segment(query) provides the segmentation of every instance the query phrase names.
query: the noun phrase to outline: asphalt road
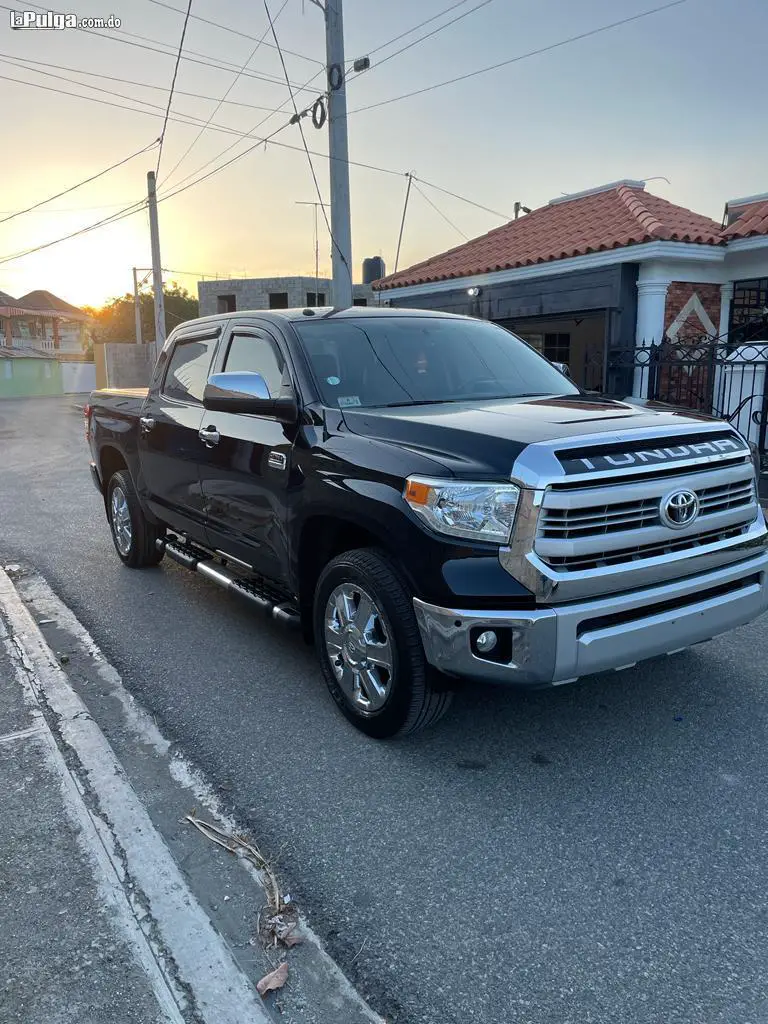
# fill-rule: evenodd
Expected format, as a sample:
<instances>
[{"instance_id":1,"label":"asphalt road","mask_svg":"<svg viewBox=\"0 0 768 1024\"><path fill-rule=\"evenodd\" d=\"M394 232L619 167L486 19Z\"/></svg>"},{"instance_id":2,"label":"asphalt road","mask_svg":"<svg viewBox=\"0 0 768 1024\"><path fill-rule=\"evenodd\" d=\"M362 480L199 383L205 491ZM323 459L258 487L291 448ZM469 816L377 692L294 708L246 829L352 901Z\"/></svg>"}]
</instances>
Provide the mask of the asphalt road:
<instances>
[{"instance_id":1,"label":"asphalt road","mask_svg":"<svg viewBox=\"0 0 768 1024\"><path fill-rule=\"evenodd\" d=\"M562 1024L619 1021L623 1024L762 1024L768 1020L768 915L766 911L768 618L689 652L534 695L473 686L459 694L448 717L430 732L393 744L366 740L339 716L326 693L312 654L295 635L267 621L207 582L170 563L144 573L125 570L114 555L99 497L89 481L82 419L69 400L0 401L0 557L36 567L79 617L167 736L204 770L268 853L278 854L281 874L344 971L388 1021L415 1024Z\"/></svg>"}]
</instances>

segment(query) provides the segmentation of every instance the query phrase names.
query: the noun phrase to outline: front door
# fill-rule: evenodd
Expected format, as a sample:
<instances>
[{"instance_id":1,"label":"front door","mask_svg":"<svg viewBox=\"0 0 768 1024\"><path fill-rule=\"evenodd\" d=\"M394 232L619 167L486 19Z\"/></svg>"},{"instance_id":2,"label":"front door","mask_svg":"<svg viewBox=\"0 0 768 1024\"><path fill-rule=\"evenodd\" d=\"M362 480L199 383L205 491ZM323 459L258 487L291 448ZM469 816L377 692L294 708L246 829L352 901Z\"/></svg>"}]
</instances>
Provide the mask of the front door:
<instances>
[{"instance_id":1,"label":"front door","mask_svg":"<svg viewBox=\"0 0 768 1024\"><path fill-rule=\"evenodd\" d=\"M288 568L286 535L287 501L295 429L263 416L217 412L206 412L203 428L218 435L218 441L205 450L200 470L207 523L208 544L221 553L230 555L277 582L286 582ZM217 360L217 371L250 371L262 374L272 397L285 397L294 393L285 355L277 338L265 329L234 325L224 342L225 358Z\"/></svg>"},{"instance_id":2,"label":"front door","mask_svg":"<svg viewBox=\"0 0 768 1024\"><path fill-rule=\"evenodd\" d=\"M202 403L203 392L217 346L218 333L178 335L171 349L162 381L150 393L142 411L139 431L139 449L142 495L155 513L163 522L201 542L205 540L203 504L199 473L199 463L207 449L198 434L204 418Z\"/></svg>"}]
</instances>

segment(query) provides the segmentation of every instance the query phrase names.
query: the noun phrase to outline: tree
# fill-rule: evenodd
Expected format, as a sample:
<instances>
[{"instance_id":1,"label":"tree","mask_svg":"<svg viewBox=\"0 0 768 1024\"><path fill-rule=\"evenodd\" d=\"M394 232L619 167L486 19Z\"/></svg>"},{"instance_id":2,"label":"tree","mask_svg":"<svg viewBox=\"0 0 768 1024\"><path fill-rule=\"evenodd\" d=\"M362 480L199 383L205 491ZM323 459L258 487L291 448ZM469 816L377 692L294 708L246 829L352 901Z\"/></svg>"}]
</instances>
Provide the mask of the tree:
<instances>
[{"instance_id":1,"label":"tree","mask_svg":"<svg viewBox=\"0 0 768 1024\"><path fill-rule=\"evenodd\" d=\"M94 319L93 335L95 343L108 342L121 342L134 343L135 337L134 298L131 293L112 298L100 308L85 308ZM199 317L199 301L175 281L164 287L166 334L181 323ZM139 297L141 314L142 336L144 343L153 342L155 337L154 318L154 303L152 293L148 291L141 291Z\"/></svg>"}]
</instances>

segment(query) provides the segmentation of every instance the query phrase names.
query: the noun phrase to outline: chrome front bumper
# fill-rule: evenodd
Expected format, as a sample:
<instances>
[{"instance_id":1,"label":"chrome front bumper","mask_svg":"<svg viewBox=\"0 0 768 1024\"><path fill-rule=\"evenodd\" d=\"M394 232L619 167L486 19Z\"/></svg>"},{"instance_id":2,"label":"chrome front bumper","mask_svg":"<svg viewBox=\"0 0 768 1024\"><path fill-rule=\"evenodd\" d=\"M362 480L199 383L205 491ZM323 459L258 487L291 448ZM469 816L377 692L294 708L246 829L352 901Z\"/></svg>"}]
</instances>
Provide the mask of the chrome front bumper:
<instances>
[{"instance_id":1,"label":"chrome front bumper","mask_svg":"<svg viewBox=\"0 0 768 1024\"><path fill-rule=\"evenodd\" d=\"M629 666L641 660L677 650L708 639L752 620L768 609L768 549L730 566L665 584L591 600L529 611L485 611L441 608L414 598L414 606L427 659L435 668L452 675L514 685L541 686L568 682L592 673ZM494 661L475 652L472 641L479 630L512 630L512 654L510 660Z\"/></svg>"}]
</instances>

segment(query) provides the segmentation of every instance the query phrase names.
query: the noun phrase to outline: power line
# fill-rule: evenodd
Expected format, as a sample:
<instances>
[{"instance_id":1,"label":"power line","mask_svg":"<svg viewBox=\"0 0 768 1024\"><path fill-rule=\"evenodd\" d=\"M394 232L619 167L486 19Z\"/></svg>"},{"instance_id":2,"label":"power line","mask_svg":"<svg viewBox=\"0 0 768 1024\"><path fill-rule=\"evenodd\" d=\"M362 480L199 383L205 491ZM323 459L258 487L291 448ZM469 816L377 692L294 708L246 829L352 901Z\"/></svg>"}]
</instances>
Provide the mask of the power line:
<instances>
[{"instance_id":1,"label":"power line","mask_svg":"<svg viewBox=\"0 0 768 1024\"><path fill-rule=\"evenodd\" d=\"M118 29L114 29L107 33L79 26L75 30L106 40L132 46L169 57L175 57L176 49L163 41ZM188 48L183 56L184 61L219 70L237 70L237 65L220 58ZM248 71L243 74L248 77L284 88L285 84L281 79L274 76L261 74L254 71ZM25 0L25 6L46 12L51 9ZM15 11L13 7L0 2L0 9ZM160 49L147 43L159 44L167 49ZM296 92L302 91L304 87L293 86ZM120 38L125 35L131 38ZM137 42L133 40L141 40L144 42Z\"/></svg>"},{"instance_id":2,"label":"power line","mask_svg":"<svg viewBox=\"0 0 768 1024\"><path fill-rule=\"evenodd\" d=\"M443 220L459 234L460 234L465 241L469 240L468 236L452 221L448 218L424 192L414 181L413 186L422 197L438 214Z\"/></svg>"},{"instance_id":3,"label":"power line","mask_svg":"<svg viewBox=\"0 0 768 1024\"><path fill-rule=\"evenodd\" d=\"M409 98L420 95L479 76L534 56L546 53L569 44L639 20L683 4L689 0L673 0L665 4L567 38L546 46L538 48L486 67L428 86L381 101L358 108L349 112L350 115L377 108Z\"/></svg>"},{"instance_id":4,"label":"power line","mask_svg":"<svg viewBox=\"0 0 768 1024\"><path fill-rule=\"evenodd\" d=\"M179 270L166 268L163 268L163 272L167 274L175 274L181 276L191 276L201 278L217 278L223 276L217 273L194 271Z\"/></svg>"},{"instance_id":5,"label":"power line","mask_svg":"<svg viewBox=\"0 0 768 1024\"><path fill-rule=\"evenodd\" d=\"M141 199L118 212L74 232L26 250L4 257L0 258L0 265L29 255L87 233L91 231L134 215L147 207L147 199ZM250 149L235 157L225 165L215 169L196 181L164 196L158 198L158 202L169 199L211 176L237 160L270 139L269 136L254 145ZM289 121L272 134L276 134L289 126Z\"/></svg>"},{"instance_id":6,"label":"power line","mask_svg":"<svg viewBox=\"0 0 768 1024\"><path fill-rule=\"evenodd\" d=\"M163 108L158 105L135 99L134 103L138 102L145 106L151 106L161 113L156 114L151 111L116 103L96 97L44 85L40 83L28 81L5 75L0 75L0 79L66 96L77 98L123 110L155 117L161 116ZM183 120L178 117L170 116L169 120L178 123L196 126L203 122L199 120ZM240 133L218 126L215 130L241 135ZM85 88L94 88L81 83L71 83L81 85ZM110 91L110 95L122 95ZM62 76L52 76L60 79ZM62 79L66 81L72 80Z\"/></svg>"},{"instance_id":7,"label":"power line","mask_svg":"<svg viewBox=\"0 0 768 1024\"><path fill-rule=\"evenodd\" d=\"M161 116L150 111L111 102L94 97L68 91L0 74L0 80L5 80L66 96L82 99L120 109L155 117ZM210 124L209 129L216 131L237 136L234 145L242 141L254 138L253 134L243 132L220 125ZM205 122L199 119L188 116L180 117L171 115L169 121L185 125L197 127ZM279 145L302 153L301 147L275 143ZM266 139L262 137L257 139L256 145L260 145L269 140L273 137L268 135ZM138 101L143 102L145 106L153 106L161 112L162 108L152 104L148 104L144 101ZM284 124L278 132L288 125ZM326 154L314 154L323 156ZM393 171L389 173L400 173ZM359 166L369 166L361 164Z\"/></svg>"},{"instance_id":8,"label":"power line","mask_svg":"<svg viewBox=\"0 0 768 1024\"><path fill-rule=\"evenodd\" d=\"M33 64L99 79L137 86L143 88L166 92L166 86L128 79L64 65L53 64L47 61L36 61L26 57L18 57L0 52L0 60L11 65L40 74L51 74L40 70L36 67L28 68L26 64ZM208 95L185 91L177 88L174 95L206 100L213 102L220 102L249 109L274 112L274 107L253 104L242 101L230 100L219 101L217 97ZM50 76L79 85L85 88L95 88L77 80L55 75ZM145 102L119 93L108 93L130 99L136 102Z\"/></svg>"},{"instance_id":9,"label":"power line","mask_svg":"<svg viewBox=\"0 0 768 1024\"><path fill-rule=\"evenodd\" d=\"M482 0L478 4L442 25L435 28L419 38L408 43L399 49L381 59L374 64L374 69L380 67L388 61L398 56L404 52L428 39L493 2L495 0ZM360 77L359 73L354 78Z\"/></svg>"},{"instance_id":10,"label":"power line","mask_svg":"<svg viewBox=\"0 0 768 1024\"><path fill-rule=\"evenodd\" d=\"M78 213L89 212L95 210L124 208L126 205L125 201L118 203L104 204L100 204L89 206L84 206L61 208L53 208L38 211L33 209L28 211L4 210L0 211L0 215L5 214L13 214L30 212L34 213L38 212L43 213L47 216L50 214L67 213Z\"/></svg>"},{"instance_id":11,"label":"power line","mask_svg":"<svg viewBox=\"0 0 768 1024\"><path fill-rule=\"evenodd\" d=\"M97 92L101 95L108 95L128 100L132 103L153 108L162 114L166 107L121 92L91 85L72 78L49 71L45 71L40 68L30 68L9 59L3 55L0 55L0 62L21 69L71 84ZM98 102L98 97L75 93L71 93L65 90L53 90L62 94ZM44 88L36 83L15 79L11 80L34 86ZM133 109L122 105L109 104L122 109ZM165 92L168 87L153 87ZM190 117L194 115L181 114L185 117ZM66 69L73 70L77 73L77 69ZM129 83L138 85L142 83ZM177 96L180 91L176 90ZM139 111L145 113L149 111ZM109 101L100 101L106 103Z\"/></svg>"},{"instance_id":12,"label":"power line","mask_svg":"<svg viewBox=\"0 0 768 1024\"><path fill-rule=\"evenodd\" d=\"M198 21L215 27L227 32L252 41L256 41L258 37L253 36L245 32L206 18L198 15L191 15L192 20ZM184 13L183 8L179 8L172 5L161 0L150 0L150 2L156 5L180 14ZM284 52L291 55L313 63L323 65L323 62L300 53L284 48ZM264 45L271 49L276 49L272 43L264 43ZM462 0L462 2L467 2L467 0Z\"/></svg>"},{"instance_id":13,"label":"power line","mask_svg":"<svg viewBox=\"0 0 768 1024\"><path fill-rule=\"evenodd\" d=\"M161 113L154 113L150 110L145 110L132 106L128 106L99 98L20 79L5 75L0 75L0 80L5 80L62 95L85 100L119 109L154 117L161 116L163 108L155 104L151 104L146 101L132 100L146 106L152 107ZM241 141L254 138L253 134L241 131L216 124L210 124L208 129L237 137L233 145ZM199 118L195 118L191 115L175 116L171 114L168 120L175 123L197 127L205 123ZM301 151L299 147L286 147L296 149ZM82 85L86 88L93 87ZM259 139L259 143L265 140ZM122 94L110 93L114 95Z\"/></svg>"},{"instance_id":14,"label":"power line","mask_svg":"<svg viewBox=\"0 0 768 1024\"><path fill-rule=\"evenodd\" d=\"M493 215L505 221L509 221L513 218L508 215L501 213L485 206L456 193L445 189L421 178L414 176L416 181L420 183L468 204Z\"/></svg>"},{"instance_id":15,"label":"power line","mask_svg":"<svg viewBox=\"0 0 768 1024\"><path fill-rule=\"evenodd\" d=\"M209 129L238 136L229 146L178 182L174 189L173 196L184 190L184 184L224 155L241 142L254 138L253 132L283 108L276 108L248 132L242 132L219 125L208 125ZM160 116L149 111L123 105L95 97L67 91L7 76L0 75L0 79L30 86L47 91L149 116ZM274 137L287 127L290 122L268 136L256 139L254 144L219 167L195 180L192 184L204 180L250 153L256 148L269 142L274 146L297 152L306 152L305 148L282 142L273 142ZM414 176L421 184L443 193L505 221L512 220L511 216L492 209L464 196L446 189L422 178ZM403 171L349 158L347 163L351 166L399 177L403 176ZM203 123L200 119L190 119L186 114L183 118L170 115L169 120L176 123L197 126ZM329 154L309 149L310 154L327 160L334 159ZM146 106L151 106L161 112L163 107L140 100L134 100ZM72 81L61 76L52 76L67 81ZM109 93L120 97L124 94Z\"/></svg>"},{"instance_id":16,"label":"power line","mask_svg":"<svg viewBox=\"0 0 768 1024\"><path fill-rule=\"evenodd\" d=\"M374 54L416 31L428 24L444 16L457 8L466 4L470 0L459 0L447 8L394 37L371 50L367 51L370 57Z\"/></svg>"},{"instance_id":17,"label":"power line","mask_svg":"<svg viewBox=\"0 0 768 1024\"><path fill-rule=\"evenodd\" d=\"M105 175L111 171L127 163L157 145L159 140L155 138L153 142L101 171L77 183L22 210L16 211L1 219L0 223L5 223L17 217L30 212L71 192L76 190Z\"/></svg>"},{"instance_id":18,"label":"power line","mask_svg":"<svg viewBox=\"0 0 768 1024\"><path fill-rule=\"evenodd\" d=\"M192 0L188 0L188 5L186 15L184 21L169 92L168 101L160 137L160 141L155 175L158 176L159 172L163 149L164 140L172 103L173 94L184 44L185 37L192 6Z\"/></svg>"},{"instance_id":19,"label":"power line","mask_svg":"<svg viewBox=\"0 0 768 1024\"><path fill-rule=\"evenodd\" d=\"M130 205L116 213L83 228L64 236L0 259L0 265L34 253L108 225L134 215L147 207L146 199L142 199L135 203ZM246 150L232 158L224 164L219 166L197 179L185 185L180 186L163 196L158 197L158 203L172 198L218 173L263 145L269 142L278 134L290 126L292 122L288 121L268 136L259 140ZM475 206L480 205L455 193L452 193L422 179L417 179L413 175L413 179L461 200ZM400 177L402 173L391 169L383 168L368 164L363 164L353 161L347 161L351 164L359 166ZM282 143L274 143L272 144L300 152L304 152L308 155L313 152L307 149ZM322 200L313 167L313 175L321 204ZM185 274L194 272L178 271L165 271L171 273ZM333 237L326 217L326 223L332 239ZM315 155L329 157L325 154L315 153ZM325 217L324 206L320 205ZM479 207L485 211L489 208Z\"/></svg>"},{"instance_id":20,"label":"power line","mask_svg":"<svg viewBox=\"0 0 768 1024\"><path fill-rule=\"evenodd\" d=\"M207 173L185 184L180 183L170 192L158 198L158 203L173 198L177 195L208 179L262 146L267 144L279 133L289 127L291 122L287 122L270 135L256 141L253 145ZM301 152L300 147L288 146L288 148ZM278 142L273 145L283 145Z\"/></svg>"},{"instance_id":21,"label":"power line","mask_svg":"<svg viewBox=\"0 0 768 1024\"><path fill-rule=\"evenodd\" d=\"M224 61L213 64L207 61L194 60L188 54L195 53L203 57L208 56L187 48L186 54L183 59L196 63L222 70L226 68L230 68L234 70L238 70L236 66ZM247 133L230 132L233 134L239 134L243 137L247 137L253 133L275 114L281 112L290 101L286 101L276 108L262 108L254 107L254 109L266 109L271 111L267 117L263 119ZM325 72L325 68L322 64L320 71L316 72L307 82L300 86L296 86L292 83L289 83L289 89L293 89L295 93L301 93L307 91L307 87L318 77ZM233 143L193 172L181 181L183 181L202 170L216 160L232 149L238 142ZM276 84L283 85L284 83L279 79L255 74L251 72L240 70L239 73L249 77L270 82L272 84ZM104 38L111 39L131 45L139 46L142 44L133 43L128 40L118 38L113 35L107 35L83 28L79 29L97 36L101 36ZM168 45L161 41L155 40L148 37L124 32L119 30L122 34L131 36L134 38L144 40L148 42L158 42L163 46ZM170 52L166 50L157 50L152 47L141 46L141 48L150 50L170 56ZM46 10L42 6L33 3L29 5L40 10ZM11 10L13 9L4 4L0 4L0 8ZM216 101L214 97L202 97L198 96L197 98L205 98ZM185 95L195 96L198 94L188 93L182 93ZM181 9L175 8L170 8L178 11L181 14ZM130 83L142 86L145 83ZM143 101L137 101L144 103L145 106L151 105ZM244 106L253 106L246 104L237 104ZM89 72L80 72L78 73L89 74ZM158 88L154 86L145 86L152 88ZM169 5L161 4L161 6L171 6ZM85 98L93 99L91 97L80 97ZM118 107L121 105L111 104ZM97 76L100 77L110 77L108 76ZM221 127L217 130L224 130ZM284 51L288 53L294 51ZM75 84L84 84L82 83L72 83ZM198 19L202 21L207 19ZM24 83L28 85L33 83ZM68 94L72 96L77 94ZM466 3L466 0L461 1Z\"/></svg>"},{"instance_id":22,"label":"power line","mask_svg":"<svg viewBox=\"0 0 768 1024\"><path fill-rule=\"evenodd\" d=\"M307 145L302 123L303 114L299 113L291 87L285 62L268 5L267 0L263 0L272 33L279 55L294 111L294 116L289 123L294 123L298 125L302 141L322 213L332 244L336 249L347 270L352 285L352 272L345 255L338 244L332 230L310 152Z\"/></svg>"},{"instance_id":23,"label":"power line","mask_svg":"<svg viewBox=\"0 0 768 1024\"><path fill-rule=\"evenodd\" d=\"M266 29L262 36L257 42L246 60L229 85L224 95L219 101L205 123L200 129L195 137L171 170L169 177L172 177L179 166L185 159L194 147L208 127L226 99L239 80L242 74L260 47L270 29ZM283 0L283 3L276 17L276 21L285 10L288 0Z\"/></svg>"},{"instance_id":24,"label":"power line","mask_svg":"<svg viewBox=\"0 0 768 1024\"><path fill-rule=\"evenodd\" d=\"M178 184L180 185L187 181L204 170L217 160L224 156L234 148L242 139L236 139L216 155L208 160L194 171L182 178ZM252 137L255 132L274 116L278 113L282 112L291 101L289 98L275 108L248 131L250 132L243 135L243 139ZM320 74L324 74L324 68L320 71L315 73L298 91L304 91ZM242 154L244 155L251 150L247 150ZM228 166L231 160L224 166Z\"/></svg>"},{"instance_id":25,"label":"power line","mask_svg":"<svg viewBox=\"0 0 768 1024\"><path fill-rule=\"evenodd\" d=\"M119 109L136 110L134 106L129 107L122 104L114 104L99 97L106 95L128 100L132 104L139 104L159 112L158 117L163 114L165 107L139 98L132 95L91 85L85 82L36 67L28 67L15 61L0 53L0 62L16 68L85 88L100 93L97 97L75 92L43 86L38 83L4 76L10 81L39 88L47 89L60 94L102 103ZM64 68L78 74L86 74L94 77L112 80L159 90L165 92L166 86L150 86L144 83L86 72L82 72L78 69ZM171 116L169 120L196 126L207 124L202 119L180 111L176 111L184 120ZM221 125L213 125L207 122L209 129L245 137L250 134ZM270 116L276 112L274 107L264 107L229 100L225 102L253 109L268 111ZM216 97L202 96L191 93L184 93L176 88L174 95L192 96L217 102ZM139 113L150 113L150 111L138 110ZM62 67L58 65L48 65L52 67Z\"/></svg>"},{"instance_id":26,"label":"power line","mask_svg":"<svg viewBox=\"0 0 768 1024\"><path fill-rule=\"evenodd\" d=\"M67 235L0 259L0 264L4 264L13 260L27 256L81 235L85 234L102 226L117 222L137 213L146 206L146 200L142 199L118 213L110 216Z\"/></svg>"}]
</instances>

